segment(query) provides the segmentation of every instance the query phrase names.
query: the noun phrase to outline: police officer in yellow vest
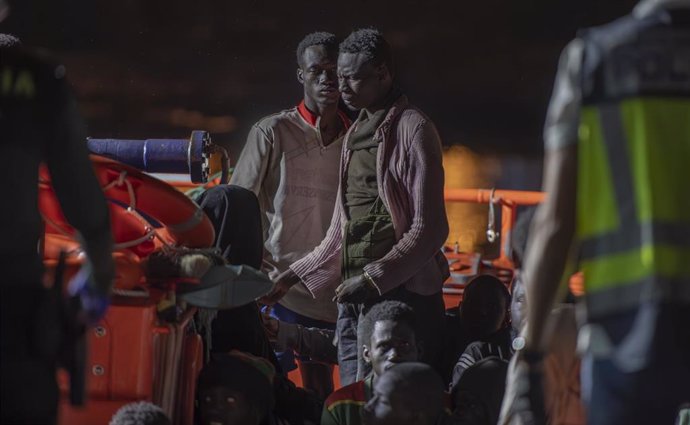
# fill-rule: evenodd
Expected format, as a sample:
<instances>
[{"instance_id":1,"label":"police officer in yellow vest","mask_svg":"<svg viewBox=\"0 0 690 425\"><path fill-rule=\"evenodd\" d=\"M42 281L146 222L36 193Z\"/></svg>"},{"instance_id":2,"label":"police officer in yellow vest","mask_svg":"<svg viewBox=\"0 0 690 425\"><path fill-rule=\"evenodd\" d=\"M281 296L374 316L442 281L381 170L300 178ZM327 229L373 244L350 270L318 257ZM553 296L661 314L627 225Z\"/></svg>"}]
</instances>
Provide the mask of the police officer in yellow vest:
<instances>
[{"instance_id":1,"label":"police officer in yellow vest","mask_svg":"<svg viewBox=\"0 0 690 425\"><path fill-rule=\"evenodd\" d=\"M603 26L582 31L563 51L546 121L544 189L549 195L535 218L524 271L529 303L528 324L522 356L526 380L538 387L540 359L549 331L546 320L565 275L576 267L584 272L586 293L581 303L587 320L581 329L579 345L585 349L582 380L589 424L672 424L681 404L690 401L690 0L643 0L630 15ZM532 422L542 422L537 414ZM538 404L532 393L531 403Z\"/></svg>"}]
</instances>

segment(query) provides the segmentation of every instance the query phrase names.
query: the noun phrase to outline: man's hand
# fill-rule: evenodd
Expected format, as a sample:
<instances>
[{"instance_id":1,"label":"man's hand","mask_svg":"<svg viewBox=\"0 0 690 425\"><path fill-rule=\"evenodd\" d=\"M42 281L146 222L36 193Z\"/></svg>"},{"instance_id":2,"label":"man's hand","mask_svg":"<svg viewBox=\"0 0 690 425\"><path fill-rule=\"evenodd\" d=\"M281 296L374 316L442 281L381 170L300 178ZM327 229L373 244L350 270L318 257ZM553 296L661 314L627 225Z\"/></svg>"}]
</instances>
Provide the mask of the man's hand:
<instances>
[{"instance_id":1,"label":"man's hand","mask_svg":"<svg viewBox=\"0 0 690 425\"><path fill-rule=\"evenodd\" d=\"M278 277L271 292L259 299L259 302L266 305L273 305L279 301L288 291L289 289L300 281L299 277L290 269L288 269L280 275Z\"/></svg>"},{"instance_id":2,"label":"man's hand","mask_svg":"<svg viewBox=\"0 0 690 425\"><path fill-rule=\"evenodd\" d=\"M379 294L378 291L371 282L369 282L363 274L349 278L335 289L335 295L334 300L340 303L361 303Z\"/></svg>"},{"instance_id":3,"label":"man's hand","mask_svg":"<svg viewBox=\"0 0 690 425\"><path fill-rule=\"evenodd\" d=\"M277 319L271 317L271 313L272 307L265 307L265 309L262 309L261 314L262 323L270 342L275 343L277 339L280 323Z\"/></svg>"},{"instance_id":4,"label":"man's hand","mask_svg":"<svg viewBox=\"0 0 690 425\"><path fill-rule=\"evenodd\" d=\"M102 279L100 284L94 283L96 279L93 274L90 265L86 264L70 281L68 287L68 293L73 297L78 297L80 305L79 320L85 325L94 325L104 316L108 308L110 301L110 291L111 284L108 284L107 280Z\"/></svg>"}]
</instances>

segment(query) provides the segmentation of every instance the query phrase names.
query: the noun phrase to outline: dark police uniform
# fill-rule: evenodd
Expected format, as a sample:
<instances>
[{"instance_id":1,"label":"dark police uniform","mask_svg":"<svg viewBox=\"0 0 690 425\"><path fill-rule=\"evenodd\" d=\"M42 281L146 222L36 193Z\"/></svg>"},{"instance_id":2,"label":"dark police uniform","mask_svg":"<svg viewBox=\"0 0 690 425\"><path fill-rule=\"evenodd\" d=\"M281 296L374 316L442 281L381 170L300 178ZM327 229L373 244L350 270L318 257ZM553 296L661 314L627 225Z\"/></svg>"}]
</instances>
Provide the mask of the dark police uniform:
<instances>
[{"instance_id":1,"label":"dark police uniform","mask_svg":"<svg viewBox=\"0 0 690 425\"><path fill-rule=\"evenodd\" d=\"M1 356L0 397L0 423L46 424L55 422L58 396L55 374L57 351L60 335L57 322L57 306L43 285L43 267L39 249L44 227L37 206L39 164L45 161L50 171L52 183L66 217L80 233L94 270L94 282L106 292L112 276L111 238L108 211L105 200L88 158L83 124L64 78L64 67L53 65L38 55L19 47L1 47L0 53L0 181L8 195L0 205L0 352Z\"/></svg>"}]
</instances>

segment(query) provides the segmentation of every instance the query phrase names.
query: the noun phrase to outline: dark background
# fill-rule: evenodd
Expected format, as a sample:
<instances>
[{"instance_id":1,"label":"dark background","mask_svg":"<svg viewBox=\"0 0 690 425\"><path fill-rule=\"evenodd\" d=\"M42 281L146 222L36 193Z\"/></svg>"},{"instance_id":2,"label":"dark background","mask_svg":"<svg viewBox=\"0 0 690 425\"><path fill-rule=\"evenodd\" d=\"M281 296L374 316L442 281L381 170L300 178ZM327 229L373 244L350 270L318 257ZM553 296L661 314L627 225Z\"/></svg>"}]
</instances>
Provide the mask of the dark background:
<instances>
[{"instance_id":1,"label":"dark background","mask_svg":"<svg viewBox=\"0 0 690 425\"><path fill-rule=\"evenodd\" d=\"M89 123L91 136L140 138L157 137L186 137L193 128L211 130L215 141L230 147L235 154L242 146L248 127L260 117L297 104L302 93L295 77L295 47L303 36L310 31L328 30L344 37L353 29L373 25L382 30L395 50L399 80L413 102L422 108L437 124L445 144L462 144L481 154L539 156L541 152L541 130L560 51L579 27L602 24L630 11L636 2L629 0L608 1L594 0L374 1L322 2L308 1L158 0L9 0L13 10L0 29L18 35L26 44L50 49L63 61Z\"/></svg>"}]
</instances>

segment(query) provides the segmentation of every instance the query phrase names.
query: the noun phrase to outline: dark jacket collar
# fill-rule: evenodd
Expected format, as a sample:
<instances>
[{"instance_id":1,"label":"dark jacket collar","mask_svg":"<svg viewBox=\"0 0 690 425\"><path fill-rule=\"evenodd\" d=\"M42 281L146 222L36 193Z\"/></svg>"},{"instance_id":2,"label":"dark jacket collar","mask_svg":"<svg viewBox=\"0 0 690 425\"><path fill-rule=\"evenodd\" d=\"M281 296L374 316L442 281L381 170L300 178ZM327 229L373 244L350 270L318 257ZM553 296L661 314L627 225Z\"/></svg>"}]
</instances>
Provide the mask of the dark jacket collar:
<instances>
[{"instance_id":1,"label":"dark jacket collar","mask_svg":"<svg viewBox=\"0 0 690 425\"><path fill-rule=\"evenodd\" d=\"M403 94L401 94L391 107L386 116L376 131L374 137L374 139L378 141L384 137L384 135L389 134L391 128L393 124L403 111L410 106L407 96Z\"/></svg>"}]
</instances>

